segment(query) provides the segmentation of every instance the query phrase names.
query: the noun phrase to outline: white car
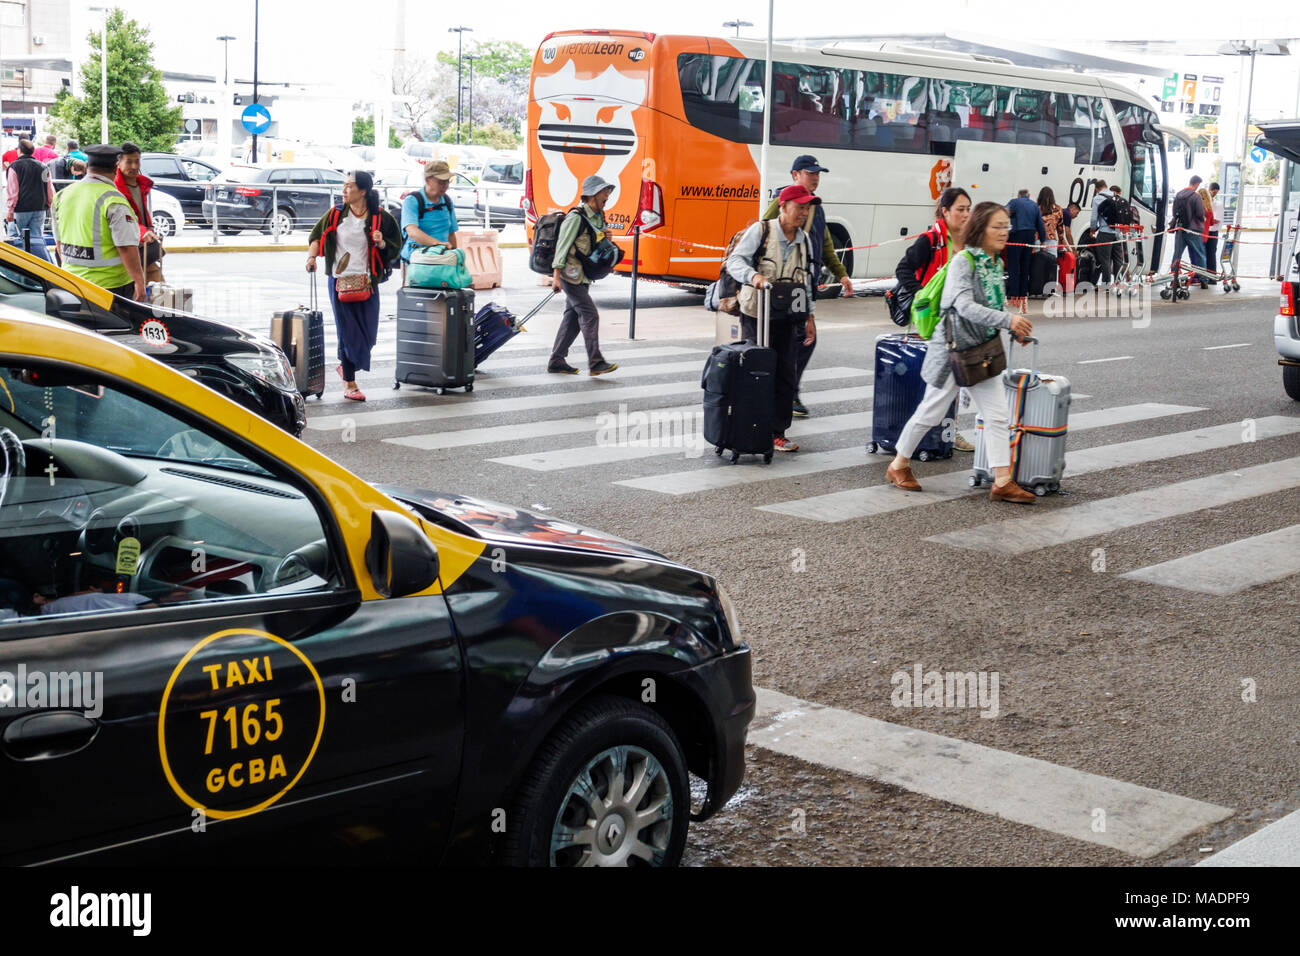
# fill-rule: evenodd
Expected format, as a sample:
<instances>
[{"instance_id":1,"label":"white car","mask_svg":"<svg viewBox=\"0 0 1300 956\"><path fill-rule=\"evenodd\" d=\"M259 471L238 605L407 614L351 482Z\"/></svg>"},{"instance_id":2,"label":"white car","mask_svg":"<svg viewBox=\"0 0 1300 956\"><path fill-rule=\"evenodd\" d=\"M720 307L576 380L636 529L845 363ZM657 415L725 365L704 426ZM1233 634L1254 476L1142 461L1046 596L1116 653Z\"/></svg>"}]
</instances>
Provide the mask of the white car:
<instances>
[{"instance_id":1,"label":"white car","mask_svg":"<svg viewBox=\"0 0 1300 956\"><path fill-rule=\"evenodd\" d=\"M163 239L176 235L187 222L179 200L155 187L150 193L150 210L156 234Z\"/></svg>"},{"instance_id":2,"label":"white car","mask_svg":"<svg viewBox=\"0 0 1300 956\"><path fill-rule=\"evenodd\" d=\"M400 223L402 202L407 195L424 187L423 168L419 167L415 171L399 170L378 170L375 175L375 185L379 190L386 208ZM456 171L449 184L448 193L456 212L458 224L476 221L475 205L476 195L475 183Z\"/></svg>"}]
</instances>

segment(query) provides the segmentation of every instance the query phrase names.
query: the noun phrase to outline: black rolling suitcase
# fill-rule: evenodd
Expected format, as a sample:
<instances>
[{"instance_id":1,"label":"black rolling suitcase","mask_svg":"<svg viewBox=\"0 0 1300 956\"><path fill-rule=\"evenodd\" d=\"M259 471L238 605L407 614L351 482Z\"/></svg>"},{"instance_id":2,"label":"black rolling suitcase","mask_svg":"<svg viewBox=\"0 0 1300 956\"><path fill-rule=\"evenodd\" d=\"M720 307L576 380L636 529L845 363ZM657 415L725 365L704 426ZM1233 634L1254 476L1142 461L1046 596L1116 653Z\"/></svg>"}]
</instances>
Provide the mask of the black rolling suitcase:
<instances>
[{"instance_id":1,"label":"black rolling suitcase","mask_svg":"<svg viewBox=\"0 0 1300 956\"><path fill-rule=\"evenodd\" d=\"M305 397L314 394L318 399L322 397L325 387L325 347L323 315L318 306L315 276L313 272L309 288L309 306L273 313L271 320L270 338L286 355L293 370L298 391Z\"/></svg>"},{"instance_id":2,"label":"black rolling suitcase","mask_svg":"<svg viewBox=\"0 0 1300 956\"><path fill-rule=\"evenodd\" d=\"M1046 251L1039 250L1032 253L1028 292L1029 296L1042 297L1047 295L1046 287L1057 280L1058 272L1058 260L1054 254Z\"/></svg>"},{"instance_id":3,"label":"black rolling suitcase","mask_svg":"<svg viewBox=\"0 0 1300 956\"><path fill-rule=\"evenodd\" d=\"M718 345L713 348L702 374L704 427L705 440L714 446L717 456L729 449L731 463L736 463L742 454L760 454L768 464L773 458L773 413L776 352L768 346L770 331L770 291L759 290L760 316L757 325L758 343L740 342Z\"/></svg>"},{"instance_id":4,"label":"black rolling suitcase","mask_svg":"<svg viewBox=\"0 0 1300 956\"><path fill-rule=\"evenodd\" d=\"M394 389L399 389L403 383L433 388L440 395L447 388L463 387L466 392L472 391L475 367L474 293L472 289L429 289L405 287L398 290L397 327L397 347Z\"/></svg>"}]
</instances>

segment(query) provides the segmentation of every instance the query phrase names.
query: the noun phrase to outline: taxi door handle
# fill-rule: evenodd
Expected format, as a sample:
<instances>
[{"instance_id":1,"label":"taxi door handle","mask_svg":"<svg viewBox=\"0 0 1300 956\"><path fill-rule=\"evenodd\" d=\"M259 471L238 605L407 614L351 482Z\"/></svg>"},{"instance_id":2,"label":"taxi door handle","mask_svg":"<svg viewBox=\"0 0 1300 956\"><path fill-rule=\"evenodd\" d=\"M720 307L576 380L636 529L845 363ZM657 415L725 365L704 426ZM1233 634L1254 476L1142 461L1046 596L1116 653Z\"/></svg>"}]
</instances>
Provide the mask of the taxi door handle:
<instances>
[{"instance_id":1,"label":"taxi door handle","mask_svg":"<svg viewBox=\"0 0 1300 956\"><path fill-rule=\"evenodd\" d=\"M8 724L3 735L3 746L7 755L16 760L39 760L71 755L85 748L95 737L99 728L98 721L90 719L77 712L59 711L24 716Z\"/></svg>"}]
</instances>

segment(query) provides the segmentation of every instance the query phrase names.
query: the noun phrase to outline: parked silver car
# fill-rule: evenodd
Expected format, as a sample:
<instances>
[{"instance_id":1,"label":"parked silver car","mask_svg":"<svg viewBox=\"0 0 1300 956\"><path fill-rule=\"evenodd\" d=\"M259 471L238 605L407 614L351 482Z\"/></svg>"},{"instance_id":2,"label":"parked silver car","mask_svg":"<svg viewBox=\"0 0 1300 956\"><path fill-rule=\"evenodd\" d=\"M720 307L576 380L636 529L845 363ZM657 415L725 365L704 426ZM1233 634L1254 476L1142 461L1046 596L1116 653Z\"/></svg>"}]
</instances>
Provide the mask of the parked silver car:
<instances>
[{"instance_id":1,"label":"parked silver car","mask_svg":"<svg viewBox=\"0 0 1300 956\"><path fill-rule=\"evenodd\" d=\"M1279 309L1274 321L1274 339L1283 373L1283 386L1288 396L1300 402L1300 317L1297 313L1297 303L1300 298L1300 228L1291 227L1290 234L1293 238L1288 252L1282 264L1284 278L1281 284ZM1262 147L1293 163L1300 163L1300 119L1263 121L1257 124L1262 131L1255 141L1255 145Z\"/></svg>"}]
</instances>

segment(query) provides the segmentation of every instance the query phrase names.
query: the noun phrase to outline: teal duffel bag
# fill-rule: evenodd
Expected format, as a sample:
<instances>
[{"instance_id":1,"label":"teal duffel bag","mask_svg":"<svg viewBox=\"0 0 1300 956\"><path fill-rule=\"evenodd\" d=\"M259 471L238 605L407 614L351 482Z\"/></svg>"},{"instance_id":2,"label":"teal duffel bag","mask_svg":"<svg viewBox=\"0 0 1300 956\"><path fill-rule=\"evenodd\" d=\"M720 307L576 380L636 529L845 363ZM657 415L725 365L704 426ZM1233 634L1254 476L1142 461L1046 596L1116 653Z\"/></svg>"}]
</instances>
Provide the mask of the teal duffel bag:
<instances>
[{"instance_id":1,"label":"teal duffel bag","mask_svg":"<svg viewBox=\"0 0 1300 956\"><path fill-rule=\"evenodd\" d=\"M441 245L431 246L419 246L412 250L406 274L406 281L409 286L420 288L443 289L459 289L471 287L472 277L465 265L465 252L460 249L451 249Z\"/></svg>"}]
</instances>

